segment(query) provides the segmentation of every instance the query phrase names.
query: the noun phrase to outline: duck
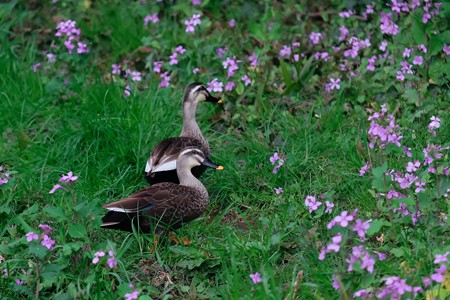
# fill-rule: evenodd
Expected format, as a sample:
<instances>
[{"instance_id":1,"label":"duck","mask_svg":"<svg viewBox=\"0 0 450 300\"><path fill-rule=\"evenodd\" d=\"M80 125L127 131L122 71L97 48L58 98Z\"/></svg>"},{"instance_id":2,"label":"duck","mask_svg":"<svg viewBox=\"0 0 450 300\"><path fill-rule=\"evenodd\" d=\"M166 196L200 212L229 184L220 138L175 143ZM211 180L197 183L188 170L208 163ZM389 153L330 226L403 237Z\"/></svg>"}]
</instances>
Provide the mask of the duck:
<instances>
[{"instance_id":1,"label":"duck","mask_svg":"<svg viewBox=\"0 0 450 300\"><path fill-rule=\"evenodd\" d=\"M165 139L155 146L146 164L144 176L150 185L162 182L167 182L180 183L179 179L177 175L177 159L183 150L189 147L195 147L200 149L206 157L210 156L210 149L209 144L203 136L195 117L197 105L203 101L221 104L223 103L222 99L211 96L206 87L200 83L196 82L188 85L184 93L182 106L183 118L183 125L181 133L179 137L173 137ZM207 168L202 165L193 169L193 173L195 177L199 178Z\"/></svg>"},{"instance_id":2,"label":"duck","mask_svg":"<svg viewBox=\"0 0 450 300\"><path fill-rule=\"evenodd\" d=\"M219 170L223 170L223 166L211 162L200 148L192 147L182 150L177 159L177 175L180 180L179 184L171 182L162 182L147 187L123 199L102 205L108 211L102 220L102 227L108 229L115 229L124 231L133 232L133 228L145 233L161 233L169 229L176 229L180 227L184 224L197 218L204 212L207 207L209 200L208 192L204 185L192 174L191 170L196 167L201 165Z\"/></svg>"}]
</instances>

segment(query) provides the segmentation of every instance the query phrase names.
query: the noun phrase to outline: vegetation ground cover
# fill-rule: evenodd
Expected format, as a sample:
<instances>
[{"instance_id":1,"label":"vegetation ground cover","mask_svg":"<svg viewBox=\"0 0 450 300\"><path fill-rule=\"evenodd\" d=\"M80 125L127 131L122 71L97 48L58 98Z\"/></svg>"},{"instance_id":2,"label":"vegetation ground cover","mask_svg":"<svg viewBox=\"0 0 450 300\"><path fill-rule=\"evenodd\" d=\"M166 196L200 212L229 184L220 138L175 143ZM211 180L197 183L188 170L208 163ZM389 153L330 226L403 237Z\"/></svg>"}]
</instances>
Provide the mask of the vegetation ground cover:
<instances>
[{"instance_id":1,"label":"vegetation ground cover","mask_svg":"<svg viewBox=\"0 0 450 300\"><path fill-rule=\"evenodd\" d=\"M14 1L0 4L0 200L0 290L2 299L20 298L85 299L313 299L364 298L395 299L428 298L445 299L450 293L449 252L449 158L450 4L443 1L217 1ZM102 204L119 199L147 185L142 174L151 148L164 138L178 135L181 128L181 99L184 88L193 81L203 82L212 94L223 97L224 107L201 103L196 117L212 148L212 160L225 166L223 173L209 171L201 178L211 195L207 213L175 233L191 241L177 244L163 243L154 248L152 235L101 230Z\"/></svg>"}]
</instances>

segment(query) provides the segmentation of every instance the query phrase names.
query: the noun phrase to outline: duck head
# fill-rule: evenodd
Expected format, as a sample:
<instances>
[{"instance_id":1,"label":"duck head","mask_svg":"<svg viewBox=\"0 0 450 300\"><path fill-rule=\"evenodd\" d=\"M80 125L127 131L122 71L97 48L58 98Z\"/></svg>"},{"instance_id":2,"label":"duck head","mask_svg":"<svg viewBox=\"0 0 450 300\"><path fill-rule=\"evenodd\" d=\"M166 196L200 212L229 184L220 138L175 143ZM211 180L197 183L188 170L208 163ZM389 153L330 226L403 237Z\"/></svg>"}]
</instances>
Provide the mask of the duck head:
<instances>
[{"instance_id":1,"label":"duck head","mask_svg":"<svg viewBox=\"0 0 450 300\"><path fill-rule=\"evenodd\" d=\"M208 91L204 85L196 82L191 84L186 88L183 99L183 103L187 103L188 102L197 104L202 101L211 102L220 104L224 102L219 98L213 97Z\"/></svg>"},{"instance_id":2,"label":"duck head","mask_svg":"<svg viewBox=\"0 0 450 300\"><path fill-rule=\"evenodd\" d=\"M179 156L177 160L177 169L191 169L194 167L202 165L213 168L217 170L224 170L223 166L214 163L209 160L200 149L196 148L189 148L182 151Z\"/></svg>"}]
</instances>

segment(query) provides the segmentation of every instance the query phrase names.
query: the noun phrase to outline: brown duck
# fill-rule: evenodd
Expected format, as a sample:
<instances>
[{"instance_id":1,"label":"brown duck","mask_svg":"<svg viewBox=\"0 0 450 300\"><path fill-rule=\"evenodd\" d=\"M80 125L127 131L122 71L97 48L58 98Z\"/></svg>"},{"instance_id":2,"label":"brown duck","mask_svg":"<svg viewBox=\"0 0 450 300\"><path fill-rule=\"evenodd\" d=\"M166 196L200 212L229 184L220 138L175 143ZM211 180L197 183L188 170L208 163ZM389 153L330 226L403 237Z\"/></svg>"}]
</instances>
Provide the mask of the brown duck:
<instances>
[{"instance_id":1,"label":"brown duck","mask_svg":"<svg viewBox=\"0 0 450 300\"><path fill-rule=\"evenodd\" d=\"M186 88L183 99L183 126L182 131L179 137L174 137L166 139L155 146L147 162L145 170L145 178L151 184L162 182L169 182L180 183L176 172L177 158L183 150L189 147L195 147L201 150L207 158L210 156L210 148L208 143L204 138L198 125L195 118L196 108L199 102L204 101L222 104L222 100L211 96L206 87L199 83L192 83ZM192 172L197 179L205 170L205 166L194 167Z\"/></svg>"},{"instance_id":2,"label":"brown duck","mask_svg":"<svg viewBox=\"0 0 450 300\"><path fill-rule=\"evenodd\" d=\"M224 168L208 160L205 155L200 149L191 147L183 150L179 155L177 161L177 175L180 180L179 184L168 182L158 183L143 189L132 195L124 199L115 202L104 204L103 207L109 211L102 219L103 223L101 227L133 232L133 228L146 233L154 231L159 233L166 228L176 229L180 227L184 224L200 216L206 208L208 204L208 194L206 189L202 183L191 174L191 169L201 165L219 170Z\"/></svg>"}]
</instances>

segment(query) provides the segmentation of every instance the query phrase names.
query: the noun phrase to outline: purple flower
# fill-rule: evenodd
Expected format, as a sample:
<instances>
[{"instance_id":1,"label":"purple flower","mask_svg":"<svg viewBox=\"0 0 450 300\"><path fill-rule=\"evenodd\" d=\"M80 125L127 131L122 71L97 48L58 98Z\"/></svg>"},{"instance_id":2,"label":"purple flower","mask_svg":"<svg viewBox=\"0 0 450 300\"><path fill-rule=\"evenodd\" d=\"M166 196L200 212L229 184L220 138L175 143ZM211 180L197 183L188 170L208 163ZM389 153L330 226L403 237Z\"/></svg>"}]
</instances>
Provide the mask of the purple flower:
<instances>
[{"instance_id":1,"label":"purple flower","mask_svg":"<svg viewBox=\"0 0 450 300\"><path fill-rule=\"evenodd\" d=\"M411 48L405 48L403 54L402 53L403 57L408 58L409 58L413 49Z\"/></svg>"},{"instance_id":2,"label":"purple flower","mask_svg":"<svg viewBox=\"0 0 450 300\"><path fill-rule=\"evenodd\" d=\"M424 52L422 53L427 53L427 49L425 45L421 44L418 46L419 51Z\"/></svg>"},{"instance_id":3,"label":"purple flower","mask_svg":"<svg viewBox=\"0 0 450 300\"><path fill-rule=\"evenodd\" d=\"M371 257L367 251L364 251L363 246L355 246L352 248L352 252L349 257L345 260L349 265L347 269L348 272L352 271L353 267L356 262L361 262L361 269L365 269L370 273L372 273L374 269L375 260Z\"/></svg>"},{"instance_id":4,"label":"purple flower","mask_svg":"<svg viewBox=\"0 0 450 300\"><path fill-rule=\"evenodd\" d=\"M164 63L160 61L157 61L153 62L153 69L154 73L159 73L161 72L161 68L163 64Z\"/></svg>"},{"instance_id":5,"label":"purple flower","mask_svg":"<svg viewBox=\"0 0 450 300\"><path fill-rule=\"evenodd\" d=\"M187 51L186 50L182 45L180 45L175 48L175 52L178 52L179 54L183 54Z\"/></svg>"},{"instance_id":6,"label":"purple flower","mask_svg":"<svg viewBox=\"0 0 450 300\"><path fill-rule=\"evenodd\" d=\"M114 75L119 75L121 72L121 65L113 64L112 65L112 72L110 72Z\"/></svg>"},{"instance_id":7,"label":"purple flower","mask_svg":"<svg viewBox=\"0 0 450 300\"><path fill-rule=\"evenodd\" d=\"M47 235L45 233L43 236L43 240L41 241L41 245L45 247L50 250L53 250L55 243L56 242Z\"/></svg>"},{"instance_id":8,"label":"purple flower","mask_svg":"<svg viewBox=\"0 0 450 300\"><path fill-rule=\"evenodd\" d=\"M72 183L78 179L78 176L74 176L72 171L69 171L67 175L65 175L63 174L61 178L60 177L59 182Z\"/></svg>"},{"instance_id":9,"label":"purple flower","mask_svg":"<svg viewBox=\"0 0 450 300\"><path fill-rule=\"evenodd\" d=\"M445 273L446 271L446 266L445 264L441 264L439 268L435 269L436 273L432 274L430 278L435 281L439 283L443 282Z\"/></svg>"},{"instance_id":10,"label":"purple flower","mask_svg":"<svg viewBox=\"0 0 450 300\"><path fill-rule=\"evenodd\" d=\"M234 28L236 23L234 19L230 19L232 20L229 20L228 24L230 28Z\"/></svg>"},{"instance_id":11,"label":"purple flower","mask_svg":"<svg viewBox=\"0 0 450 300\"><path fill-rule=\"evenodd\" d=\"M129 85L126 85L124 89L123 95L126 97L129 97L131 94L131 89Z\"/></svg>"},{"instance_id":12,"label":"purple flower","mask_svg":"<svg viewBox=\"0 0 450 300\"><path fill-rule=\"evenodd\" d=\"M423 63L423 57L421 56L415 56L413 60L413 64L416 65L422 65Z\"/></svg>"},{"instance_id":13,"label":"purple flower","mask_svg":"<svg viewBox=\"0 0 450 300\"><path fill-rule=\"evenodd\" d=\"M224 68L224 69L228 69L228 77L229 77L233 76L235 71L239 69L239 66L236 64L241 61L236 60L236 58L234 55L233 58L227 58L222 64Z\"/></svg>"},{"instance_id":14,"label":"purple flower","mask_svg":"<svg viewBox=\"0 0 450 300\"><path fill-rule=\"evenodd\" d=\"M223 92L223 82L219 82L217 78L214 78L212 81L208 82L208 85L207 90L210 92Z\"/></svg>"},{"instance_id":15,"label":"purple flower","mask_svg":"<svg viewBox=\"0 0 450 300\"><path fill-rule=\"evenodd\" d=\"M397 71L396 79L397 79L403 82L405 80L405 76L404 75L401 71Z\"/></svg>"},{"instance_id":16,"label":"purple flower","mask_svg":"<svg viewBox=\"0 0 450 300\"><path fill-rule=\"evenodd\" d=\"M418 169L421 165L420 161L417 160L413 162L408 162L406 170L409 172L414 172L418 170Z\"/></svg>"},{"instance_id":17,"label":"purple flower","mask_svg":"<svg viewBox=\"0 0 450 300\"><path fill-rule=\"evenodd\" d=\"M247 86L250 84L251 84L251 79L247 76L249 75L245 75L241 78L244 82L244 85Z\"/></svg>"},{"instance_id":18,"label":"purple flower","mask_svg":"<svg viewBox=\"0 0 450 300\"><path fill-rule=\"evenodd\" d=\"M190 20L185 20L186 29L185 32L188 33L193 33L195 32L195 28Z\"/></svg>"},{"instance_id":19,"label":"purple flower","mask_svg":"<svg viewBox=\"0 0 450 300\"><path fill-rule=\"evenodd\" d=\"M443 50L446 55L450 55L450 45L444 45L443 48Z\"/></svg>"},{"instance_id":20,"label":"purple flower","mask_svg":"<svg viewBox=\"0 0 450 300\"><path fill-rule=\"evenodd\" d=\"M434 137L436 137L436 133L435 129L440 127L440 118L433 116L432 115L430 125L429 123L428 128L432 133Z\"/></svg>"},{"instance_id":21,"label":"purple flower","mask_svg":"<svg viewBox=\"0 0 450 300\"><path fill-rule=\"evenodd\" d=\"M254 52L251 54L252 55L248 57L249 62L250 60L250 65L253 67L257 67L258 63L258 59L255 53Z\"/></svg>"},{"instance_id":22,"label":"purple flower","mask_svg":"<svg viewBox=\"0 0 450 300\"><path fill-rule=\"evenodd\" d=\"M171 75L170 77L168 71L165 72L160 74L160 77L162 80L159 85L159 86L164 88L169 86L171 78Z\"/></svg>"},{"instance_id":23,"label":"purple flower","mask_svg":"<svg viewBox=\"0 0 450 300\"><path fill-rule=\"evenodd\" d=\"M24 281L19 279L15 279L15 283L19 285L23 285L25 282Z\"/></svg>"},{"instance_id":24,"label":"purple flower","mask_svg":"<svg viewBox=\"0 0 450 300\"><path fill-rule=\"evenodd\" d=\"M134 71L130 71L129 73L131 76L131 80L134 81L138 81L138 82L142 80L141 73L142 72Z\"/></svg>"},{"instance_id":25,"label":"purple flower","mask_svg":"<svg viewBox=\"0 0 450 300\"><path fill-rule=\"evenodd\" d=\"M55 184L53 188L49 191L49 194L51 194L55 193L56 190L60 188L61 188L63 187L59 184Z\"/></svg>"},{"instance_id":26,"label":"purple flower","mask_svg":"<svg viewBox=\"0 0 450 300\"><path fill-rule=\"evenodd\" d=\"M114 257L110 257L109 259L108 257L106 264L107 262L107 264L111 269L117 266L117 261Z\"/></svg>"},{"instance_id":27,"label":"purple flower","mask_svg":"<svg viewBox=\"0 0 450 300\"><path fill-rule=\"evenodd\" d=\"M340 34L338 39L340 40L338 41L344 41L347 36L349 32L349 30L343 25L342 24L339 28Z\"/></svg>"},{"instance_id":28,"label":"purple flower","mask_svg":"<svg viewBox=\"0 0 450 300\"><path fill-rule=\"evenodd\" d=\"M228 49L229 48L222 49L224 48L217 48L216 51L218 55L219 58L222 59L223 55Z\"/></svg>"},{"instance_id":29,"label":"purple flower","mask_svg":"<svg viewBox=\"0 0 450 300\"><path fill-rule=\"evenodd\" d=\"M388 47L388 42L386 41L382 41L382 42L379 47L379 50L384 51L382 52L386 51L387 45Z\"/></svg>"},{"instance_id":30,"label":"purple flower","mask_svg":"<svg viewBox=\"0 0 450 300\"><path fill-rule=\"evenodd\" d=\"M194 68L193 70L193 74L197 74L200 70L199 68Z\"/></svg>"},{"instance_id":31,"label":"purple flower","mask_svg":"<svg viewBox=\"0 0 450 300\"><path fill-rule=\"evenodd\" d=\"M340 233L332 238L332 243L330 244L326 247L326 251L329 252L333 251L335 252L339 252L340 248L340 244L342 240L342 236Z\"/></svg>"},{"instance_id":32,"label":"purple flower","mask_svg":"<svg viewBox=\"0 0 450 300\"><path fill-rule=\"evenodd\" d=\"M252 280L253 284L258 284L256 283L262 282L262 280L261 276L259 272L254 273L256 274L250 274L249 276Z\"/></svg>"},{"instance_id":33,"label":"purple flower","mask_svg":"<svg viewBox=\"0 0 450 300\"><path fill-rule=\"evenodd\" d=\"M284 193L283 188L279 187L280 188L274 188L276 194L278 195L283 193L283 191Z\"/></svg>"},{"instance_id":34,"label":"purple flower","mask_svg":"<svg viewBox=\"0 0 450 300\"><path fill-rule=\"evenodd\" d=\"M450 253L448 250L445 254L436 254L435 257L435 261L434 259L433 263L436 264L443 262L448 262L448 258L447 257Z\"/></svg>"},{"instance_id":35,"label":"purple flower","mask_svg":"<svg viewBox=\"0 0 450 300\"><path fill-rule=\"evenodd\" d=\"M78 42L77 45L78 45L77 52L78 54L89 53L89 50L86 43Z\"/></svg>"},{"instance_id":36,"label":"purple flower","mask_svg":"<svg viewBox=\"0 0 450 300\"><path fill-rule=\"evenodd\" d=\"M131 293L126 293L125 295L125 299L128 300L138 299L139 295L139 291L137 290L136 290Z\"/></svg>"},{"instance_id":37,"label":"purple flower","mask_svg":"<svg viewBox=\"0 0 450 300\"><path fill-rule=\"evenodd\" d=\"M225 87L225 91L232 91L235 86L235 82L230 81L230 82L227 83Z\"/></svg>"},{"instance_id":38,"label":"purple flower","mask_svg":"<svg viewBox=\"0 0 450 300\"><path fill-rule=\"evenodd\" d=\"M362 222L362 220L360 219L356 219L355 224L352 229L352 231L355 231L360 239L363 239L365 236L367 229L369 229L371 220L365 221L367 222Z\"/></svg>"},{"instance_id":39,"label":"purple flower","mask_svg":"<svg viewBox=\"0 0 450 300\"><path fill-rule=\"evenodd\" d=\"M342 227L346 227L350 224L348 223L354 219L355 218L351 215L349 215L347 211L342 211L340 215L335 217L332 221L328 223L327 228L330 229L336 225L338 225Z\"/></svg>"},{"instance_id":40,"label":"purple flower","mask_svg":"<svg viewBox=\"0 0 450 300\"><path fill-rule=\"evenodd\" d=\"M369 291L368 293L366 289L362 289L358 291L357 291L353 294L353 298L359 298L357 297L364 299L370 298L371 294Z\"/></svg>"},{"instance_id":41,"label":"purple flower","mask_svg":"<svg viewBox=\"0 0 450 300\"><path fill-rule=\"evenodd\" d=\"M105 256L105 252L103 251L99 251L95 253L94 256L93 260L92 261L93 264L97 264L99 261L101 257Z\"/></svg>"},{"instance_id":42,"label":"purple flower","mask_svg":"<svg viewBox=\"0 0 450 300\"><path fill-rule=\"evenodd\" d=\"M45 224L40 224L39 227L43 232L43 234L49 234L51 233L52 229L49 225Z\"/></svg>"},{"instance_id":43,"label":"purple flower","mask_svg":"<svg viewBox=\"0 0 450 300\"><path fill-rule=\"evenodd\" d=\"M197 6L201 4L201 0L192 0L192 4L195 6Z\"/></svg>"},{"instance_id":44,"label":"purple flower","mask_svg":"<svg viewBox=\"0 0 450 300\"><path fill-rule=\"evenodd\" d=\"M377 251L373 251L377 256L380 261L382 261L386 259L387 257L388 256L384 253L382 253Z\"/></svg>"},{"instance_id":45,"label":"purple flower","mask_svg":"<svg viewBox=\"0 0 450 300\"><path fill-rule=\"evenodd\" d=\"M336 276L333 273L332 278L332 287L336 290L338 290L340 286L339 287L339 283Z\"/></svg>"},{"instance_id":46,"label":"purple flower","mask_svg":"<svg viewBox=\"0 0 450 300\"><path fill-rule=\"evenodd\" d=\"M340 78L330 78L330 87L329 85L330 90L339 90L340 88L340 84L339 84L341 80Z\"/></svg>"},{"instance_id":47,"label":"purple flower","mask_svg":"<svg viewBox=\"0 0 450 300\"><path fill-rule=\"evenodd\" d=\"M193 14L190 20L185 20L186 29L186 33L194 33L195 31L195 26L197 26L201 24L201 19L200 21L201 15L199 14Z\"/></svg>"},{"instance_id":48,"label":"purple flower","mask_svg":"<svg viewBox=\"0 0 450 300\"><path fill-rule=\"evenodd\" d=\"M30 242L34 240L38 240L38 238L39 238L37 234L33 232L30 232L26 234L26 239L29 243Z\"/></svg>"},{"instance_id":49,"label":"purple flower","mask_svg":"<svg viewBox=\"0 0 450 300\"><path fill-rule=\"evenodd\" d=\"M353 11L344 11L346 10L342 11L338 14L340 16L338 17L344 18L348 18L353 15Z\"/></svg>"},{"instance_id":50,"label":"purple flower","mask_svg":"<svg viewBox=\"0 0 450 300\"><path fill-rule=\"evenodd\" d=\"M278 152L276 152L273 154L274 155L270 157L270 161L273 166L277 160L278 161L280 158Z\"/></svg>"},{"instance_id":51,"label":"purple flower","mask_svg":"<svg viewBox=\"0 0 450 300\"><path fill-rule=\"evenodd\" d=\"M321 33L311 32L310 36L309 34L309 39L313 45L317 45L319 43L320 39L324 38L323 37L323 35Z\"/></svg>"},{"instance_id":52,"label":"purple flower","mask_svg":"<svg viewBox=\"0 0 450 300\"><path fill-rule=\"evenodd\" d=\"M33 65L33 69L34 73L36 73L38 68L41 66L41 63L37 63Z\"/></svg>"},{"instance_id":53,"label":"purple flower","mask_svg":"<svg viewBox=\"0 0 450 300\"><path fill-rule=\"evenodd\" d=\"M55 55L52 53L47 53L47 56L46 54L48 61L48 63L52 63L56 62L56 55Z\"/></svg>"},{"instance_id":54,"label":"purple flower","mask_svg":"<svg viewBox=\"0 0 450 300\"><path fill-rule=\"evenodd\" d=\"M385 34L397 35L399 32L398 25L397 25L393 22L392 17L390 13L385 13L381 12L382 19L381 17L380 22L380 28L382 33Z\"/></svg>"},{"instance_id":55,"label":"purple flower","mask_svg":"<svg viewBox=\"0 0 450 300\"><path fill-rule=\"evenodd\" d=\"M401 65L401 70L403 74L414 74L414 72L412 70L412 65L405 61L403 61L399 64Z\"/></svg>"},{"instance_id":56,"label":"purple flower","mask_svg":"<svg viewBox=\"0 0 450 300\"><path fill-rule=\"evenodd\" d=\"M332 209L334 206L334 204L328 201L326 201L325 204L326 206L325 213L331 214L332 213Z\"/></svg>"},{"instance_id":57,"label":"purple flower","mask_svg":"<svg viewBox=\"0 0 450 300\"><path fill-rule=\"evenodd\" d=\"M159 14L155 13L151 15L150 14L146 15L144 19L144 26L147 27L148 27L148 23L151 22L154 24L158 23L159 21L158 15Z\"/></svg>"},{"instance_id":58,"label":"purple flower","mask_svg":"<svg viewBox=\"0 0 450 300\"><path fill-rule=\"evenodd\" d=\"M178 64L178 53L174 52L169 58L170 58L169 65L174 65Z\"/></svg>"},{"instance_id":59,"label":"purple flower","mask_svg":"<svg viewBox=\"0 0 450 300\"><path fill-rule=\"evenodd\" d=\"M370 163L368 162L366 162L366 163L359 171L360 176L362 176L372 167Z\"/></svg>"},{"instance_id":60,"label":"purple flower","mask_svg":"<svg viewBox=\"0 0 450 300\"><path fill-rule=\"evenodd\" d=\"M318 202L316 199L316 197L308 195L305 199L305 206L309 207L309 213L311 213L319 208L322 203L323 202Z\"/></svg>"}]
</instances>

